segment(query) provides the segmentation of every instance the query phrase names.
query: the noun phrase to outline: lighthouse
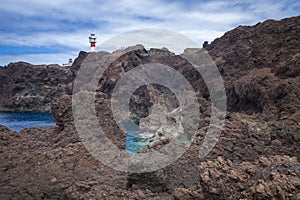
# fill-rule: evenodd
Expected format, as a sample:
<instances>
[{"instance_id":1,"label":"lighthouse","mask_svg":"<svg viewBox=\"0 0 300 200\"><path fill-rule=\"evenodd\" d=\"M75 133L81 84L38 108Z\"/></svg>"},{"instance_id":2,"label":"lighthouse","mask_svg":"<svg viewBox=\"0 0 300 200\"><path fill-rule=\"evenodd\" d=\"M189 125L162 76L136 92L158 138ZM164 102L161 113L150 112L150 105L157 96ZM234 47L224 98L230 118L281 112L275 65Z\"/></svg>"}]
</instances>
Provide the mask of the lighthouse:
<instances>
[{"instance_id":1,"label":"lighthouse","mask_svg":"<svg viewBox=\"0 0 300 200\"><path fill-rule=\"evenodd\" d=\"M90 46L91 48L91 52L95 51L96 45L96 40L97 38L94 33L91 33L90 37L89 38Z\"/></svg>"}]
</instances>

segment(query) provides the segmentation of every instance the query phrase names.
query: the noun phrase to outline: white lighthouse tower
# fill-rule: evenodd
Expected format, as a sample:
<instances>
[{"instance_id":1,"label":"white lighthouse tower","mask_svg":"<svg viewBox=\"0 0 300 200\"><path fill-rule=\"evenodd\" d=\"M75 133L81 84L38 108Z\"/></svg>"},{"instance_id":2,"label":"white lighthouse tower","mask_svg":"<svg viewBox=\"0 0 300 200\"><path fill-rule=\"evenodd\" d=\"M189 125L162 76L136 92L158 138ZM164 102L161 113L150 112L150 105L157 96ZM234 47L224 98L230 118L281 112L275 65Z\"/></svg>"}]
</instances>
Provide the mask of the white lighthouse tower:
<instances>
[{"instance_id":1,"label":"white lighthouse tower","mask_svg":"<svg viewBox=\"0 0 300 200\"><path fill-rule=\"evenodd\" d=\"M90 37L89 38L90 45L91 49L91 52L94 52L96 47L96 40L97 38L94 33L91 33Z\"/></svg>"}]
</instances>

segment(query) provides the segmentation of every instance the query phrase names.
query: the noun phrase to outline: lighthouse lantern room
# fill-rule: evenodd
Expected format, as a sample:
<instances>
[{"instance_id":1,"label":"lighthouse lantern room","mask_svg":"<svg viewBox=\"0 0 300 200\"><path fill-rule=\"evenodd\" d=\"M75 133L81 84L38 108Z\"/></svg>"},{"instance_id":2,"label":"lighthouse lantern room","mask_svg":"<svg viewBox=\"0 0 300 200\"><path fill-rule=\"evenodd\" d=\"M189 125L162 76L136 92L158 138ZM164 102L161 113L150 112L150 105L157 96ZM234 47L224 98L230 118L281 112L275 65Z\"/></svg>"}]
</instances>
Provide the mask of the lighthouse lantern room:
<instances>
[{"instance_id":1,"label":"lighthouse lantern room","mask_svg":"<svg viewBox=\"0 0 300 200\"><path fill-rule=\"evenodd\" d=\"M89 38L90 45L92 53L94 50L95 52L96 44L96 40L97 38L94 33L91 33L91 34Z\"/></svg>"}]
</instances>

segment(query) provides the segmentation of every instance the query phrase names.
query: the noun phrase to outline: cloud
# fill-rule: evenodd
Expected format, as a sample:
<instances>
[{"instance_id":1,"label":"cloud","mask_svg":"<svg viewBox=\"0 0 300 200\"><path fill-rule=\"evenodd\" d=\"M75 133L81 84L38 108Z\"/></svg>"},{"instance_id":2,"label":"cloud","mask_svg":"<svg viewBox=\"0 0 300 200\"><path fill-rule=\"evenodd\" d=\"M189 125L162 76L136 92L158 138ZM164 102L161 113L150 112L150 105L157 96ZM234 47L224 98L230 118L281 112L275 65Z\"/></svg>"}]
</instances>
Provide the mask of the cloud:
<instances>
[{"instance_id":1,"label":"cloud","mask_svg":"<svg viewBox=\"0 0 300 200\"><path fill-rule=\"evenodd\" d=\"M58 56L70 55L70 52L76 52L89 49L87 37L91 32L95 32L98 37L98 42L100 43L120 33L142 28L162 28L176 31L187 36L201 45L205 40L212 41L215 37L220 37L227 31L234 28L239 25L252 25L270 18L277 19L298 15L300 10L299 2L295 0L264 0L260 1L244 0L212 0L202 1L192 0L188 1L174 0L153 0L149 1L131 0L101 1L91 0L53 0L49 1L31 0L2 0L0 7L0 46L23 47L25 53L27 48L51 48L54 52L56 49L59 55L46 57L44 62L57 62L68 59L67 57L63 58ZM7 64L9 57L13 60L16 55L2 54L0 57L0 65ZM35 56L31 55L24 55L23 60L32 58ZM18 55L18 58L22 59L22 55ZM41 62L44 60L37 58Z\"/></svg>"}]
</instances>

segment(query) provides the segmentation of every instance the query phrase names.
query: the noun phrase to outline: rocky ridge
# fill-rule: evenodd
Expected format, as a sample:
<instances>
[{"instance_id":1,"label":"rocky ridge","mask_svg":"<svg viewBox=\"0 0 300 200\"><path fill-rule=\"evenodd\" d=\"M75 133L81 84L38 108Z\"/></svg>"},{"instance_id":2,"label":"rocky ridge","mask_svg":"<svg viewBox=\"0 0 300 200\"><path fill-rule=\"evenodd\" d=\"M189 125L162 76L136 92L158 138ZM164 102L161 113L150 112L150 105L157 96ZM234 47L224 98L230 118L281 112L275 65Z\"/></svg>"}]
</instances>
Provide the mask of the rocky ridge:
<instances>
[{"instance_id":1,"label":"rocky ridge","mask_svg":"<svg viewBox=\"0 0 300 200\"><path fill-rule=\"evenodd\" d=\"M198 93L198 100L201 104L200 110L202 119L194 141L186 153L170 166L152 173L138 174L130 174L119 172L105 166L90 155L79 138L73 125L70 95L65 95L53 103L52 109L58 127L24 129L19 134L4 127L0 127L0 164L1 184L0 199L199 199L298 199L300 195L300 166L299 89L299 61L298 56L300 49L298 33L300 29L300 16L279 21L270 20L252 27L238 27L205 47L215 61L224 79L228 101L228 112L225 126L215 147L203 160L198 157L198 151L205 135L210 114L209 96L200 76L195 73L188 62L166 50L146 50L141 48L120 57L111 64L103 79L99 82L95 104L99 122L104 128L107 135L120 149L124 149L125 133L116 126L112 118L109 101L112 89L122 74L122 69L126 72L140 64L150 62L161 62L178 70L187 78ZM154 90L142 88L136 91L131 103L132 118L137 121L146 120L149 114L148 109L152 107L151 101L170 102L165 106L171 110L177 107L177 102L161 87L154 87ZM80 62L87 54L81 53L81 57L71 71L75 75ZM151 98L151 92L158 92L162 98L155 99ZM72 84L68 84L68 90L72 89Z\"/></svg>"},{"instance_id":2,"label":"rocky ridge","mask_svg":"<svg viewBox=\"0 0 300 200\"><path fill-rule=\"evenodd\" d=\"M72 81L70 71L68 68L64 68L58 65L33 65L23 62L16 62L4 67L0 67L0 112L51 112L51 103L56 100L65 93L65 85Z\"/></svg>"}]
</instances>

